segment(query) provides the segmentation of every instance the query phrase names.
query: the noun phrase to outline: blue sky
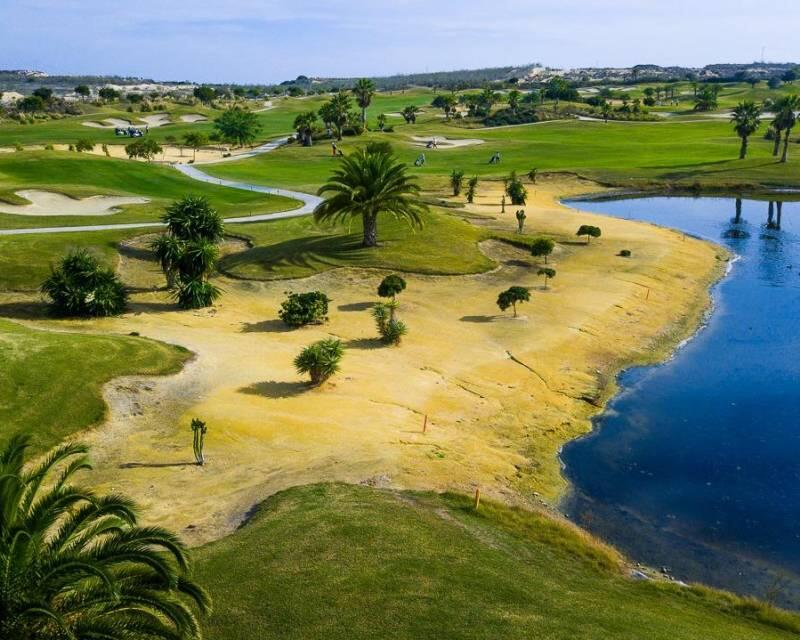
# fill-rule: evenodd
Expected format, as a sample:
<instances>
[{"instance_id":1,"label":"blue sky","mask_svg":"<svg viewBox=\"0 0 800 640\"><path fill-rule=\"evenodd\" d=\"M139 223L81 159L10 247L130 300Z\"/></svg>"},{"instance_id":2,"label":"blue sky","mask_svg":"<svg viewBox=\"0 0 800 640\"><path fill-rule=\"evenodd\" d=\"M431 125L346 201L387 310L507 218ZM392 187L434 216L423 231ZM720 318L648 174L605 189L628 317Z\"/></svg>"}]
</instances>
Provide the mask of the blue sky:
<instances>
[{"instance_id":1,"label":"blue sky","mask_svg":"<svg viewBox=\"0 0 800 640\"><path fill-rule=\"evenodd\" d=\"M750 0L458 0L449 3L437 0L143 0L122 3L94 0L0 0L0 68L32 68L54 73L103 73L152 77L157 79L267 83L293 78L300 74L327 76L385 75L400 72L430 71L539 62L551 66L626 66L639 63L674 64L694 66L715 62L747 62L759 59L764 45L768 61L800 61L800 0L773 0L767 3Z\"/></svg>"}]
</instances>

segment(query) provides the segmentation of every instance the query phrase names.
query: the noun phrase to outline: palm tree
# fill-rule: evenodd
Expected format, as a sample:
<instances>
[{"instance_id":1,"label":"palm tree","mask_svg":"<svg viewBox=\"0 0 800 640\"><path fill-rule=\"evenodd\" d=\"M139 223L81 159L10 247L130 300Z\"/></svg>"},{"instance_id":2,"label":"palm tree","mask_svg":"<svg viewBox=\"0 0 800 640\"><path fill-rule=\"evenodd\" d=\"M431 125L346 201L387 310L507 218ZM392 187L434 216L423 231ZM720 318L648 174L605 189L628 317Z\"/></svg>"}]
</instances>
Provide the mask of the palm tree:
<instances>
[{"instance_id":1,"label":"palm tree","mask_svg":"<svg viewBox=\"0 0 800 640\"><path fill-rule=\"evenodd\" d=\"M173 533L159 527L138 527L135 507L128 498L118 495L100 496L73 481L77 472L90 468L84 444L66 444L53 449L36 462L25 461L30 439L24 436L14 436L0 454L0 636L17 640L51 639L190 640L202 637L195 611L208 612L211 602L203 589L193 582L189 574L186 547Z\"/></svg>"},{"instance_id":2,"label":"palm tree","mask_svg":"<svg viewBox=\"0 0 800 640\"><path fill-rule=\"evenodd\" d=\"M790 94L778 99L775 103L774 107L776 114L773 126L776 131L776 138L773 156L777 155L781 138L781 131L785 132L783 140L783 150L780 162L785 164L787 161L789 141L791 132L797 121L796 111L800 108L800 96L794 94Z\"/></svg>"},{"instance_id":3,"label":"palm tree","mask_svg":"<svg viewBox=\"0 0 800 640\"><path fill-rule=\"evenodd\" d=\"M419 198L420 188L413 178L408 175L406 165L397 160L388 144L372 143L343 158L338 168L327 182L319 190L319 195L332 194L314 210L315 220L336 222L355 217L361 217L363 225L363 247L377 247L377 218L380 213L388 213L399 219L405 219L413 226L422 227L422 215L428 208Z\"/></svg>"},{"instance_id":4,"label":"palm tree","mask_svg":"<svg viewBox=\"0 0 800 640\"><path fill-rule=\"evenodd\" d=\"M220 290L208 281L218 255L218 244L224 236L224 225L221 217L205 197L187 196L168 207L162 218L167 227L167 232L155 240L151 246L167 278L168 288L178 287L174 295L182 308L199 308L211 305L220 295Z\"/></svg>"},{"instance_id":5,"label":"palm tree","mask_svg":"<svg viewBox=\"0 0 800 640\"><path fill-rule=\"evenodd\" d=\"M352 91L361 110L361 118L362 124L366 127L367 120L366 111L370 104L375 91L375 85L370 79L362 78L356 82Z\"/></svg>"},{"instance_id":6,"label":"palm tree","mask_svg":"<svg viewBox=\"0 0 800 640\"><path fill-rule=\"evenodd\" d=\"M760 124L761 107L750 101L743 101L738 104L732 112L731 121L737 134L742 140L740 150L739 159L745 159L747 151L748 139L758 128Z\"/></svg>"},{"instance_id":7,"label":"palm tree","mask_svg":"<svg viewBox=\"0 0 800 640\"><path fill-rule=\"evenodd\" d=\"M303 146L308 147L312 146L313 142L313 130L318 118L317 112L309 111L297 115L294 121L294 127Z\"/></svg>"},{"instance_id":8,"label":"palm tree","mask_svg":"<svg viewBox=\"0 0 800 640\"><path fill-rule=\"evenodd\" d=\"M416 122L417 114L421 111L418 107L414 105L409 105L404 108L401 113L405 120L407 124L415 124Z\"/></svg>"}]
</instances>

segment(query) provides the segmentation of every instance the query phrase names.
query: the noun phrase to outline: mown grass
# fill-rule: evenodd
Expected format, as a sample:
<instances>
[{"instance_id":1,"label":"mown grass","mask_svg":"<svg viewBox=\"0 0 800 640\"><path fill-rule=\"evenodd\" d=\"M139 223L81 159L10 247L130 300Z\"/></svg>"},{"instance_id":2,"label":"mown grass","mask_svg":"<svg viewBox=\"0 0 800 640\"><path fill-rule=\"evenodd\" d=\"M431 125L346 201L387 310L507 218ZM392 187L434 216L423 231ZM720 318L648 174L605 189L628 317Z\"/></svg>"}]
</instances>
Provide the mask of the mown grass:
<instances>
[{"instance_id":1,"label":"mown grass","mask_svg":"<svg viewBox=\"0 0 800 640\"><path fill-rule=\"evenodd\" d=\"M59 258L73 249L87 248L98 258L101 263L112 268L116 265L119 241L143 232L135 230L119 231L75 232L75 233L41 234L29 234L10 236L0 236L0 290L13 291L28 291L37 290Z\"/></svg>"},{"instance_id":2,"label":"mown grass","mask_svg":"<svg viewBox=\"0 0 800 640\"><path fill-rule=\"evenodd\" d=\"M757 134L752 137L748 159L738 160L739 140L727 120L697 120L689 122L592 122L568 120L505 128L465 130L428 114L418 125L398 125L393 133L373 133L357 138L347 138L341 146L345 153L372 139L391 141L403 161L412 164L419 154L425 152L427 162L423 167L412 167L412 172L421 177L426 188L442 190L453 168L486 179L503 179L514 169L523 175L535 167L541 172L572 172L604 183L632 187L663 185L716 189L764 186L800 186L800 146L791 144L788 164L780 164L771 154L773 144ZM337 164L326 143L309 148L292 146L255 158L208 167L209 173L219 177L266 183L312 191L325 181ZM426 150L411 143L410 136L465 138L481 138L485 144L453 149ZM489 165L489 159L494 152L501 152L500 165Z\"/></svg>"},{"instance_id":3,"label":"mown grass","mask_svg":"<svg viewBox=\"0 0 800 640\"><path fill-rule=\"evenodd\" d=\"M136 374L159 375L178 371L191 354L185 349L138 337L38 331L0 318L0 444L13 434L22 433L31 435L38 449L59 444L65 437L104 419L106 408L102 395L102 386L113 377ZM9 312L7 305L0 305L0 316Z\"/></svg>"},{"instance_id":4,"label":"mown grass","mask_svg":"<svg viewBox=\"0 0 800 640\"><path fill-rule=\"evenodd\" d=\"M79 139L91 140L97 144L125 144L131 140L115 135L114 130L84 126L85 122L99 122L108 118L127 120L144 129L145 123L139 118L164 113L171 119L170 124L149 128L149 135L159 142L165 143L170 136L180 141L189 132L200 132L210 135L213 131L213 120L221 114L222 110L199 105L182 105L166 102L166 110L147 113L128 112L118 104L105 105L98 108L88 105L84 105L85 114L56 120L44 120L24 125L8 120L0 122L0 146L59 144L75 143ZM265 140L276 136L292 133L295 116L304 111L317 110L330 96L313 96L306 98L272 98L272 109L257 111L256 115L261 126L260 138ZM371 121L381 112L395 112L410 104L423 105L431 101L433 93L427 90L414 90L406 93L398 92L377 94L370 109ZM203 114L208 120L192 123L181 122L180 115ZM259 109L261 101L248 103L248 108Z\"/></svg>"},{"instance_id":5,"label":"mown grass","mask_svg":"<svg viewBox=\"0 0 800 640\"><path fill-rule=\"evenodd\" d=\"M262 504L250 522L233 535L196 550L196 576L214 597L214 612L206 624L206 635L216 640L377 638L520 639L710 640L788 638L800 629L798 617L708 590L624 579L617 556L568 526L542 515L484 502L476 514L468 498L452 495L398 493L344 485L316 485L289 489Z\"/></svg>"},{"instance_id":6,"label":"mown grass","mask_svg":"<svg viewBox=\"0 0 800 640\"><path fill-rule=\"evenodd\" d=\"M0 228L27 228L45 226L68 226L157 220L168 203L189 194L203 195L224 215L243 215L272 212L295 208L300 203L289 198L267 195L203 183L186 177L170 167L77 153L39 151L0 154L0 199L18 205L21 199L14 193L25 188L58 192L73 197L85 197L93 195L124 195L143 196L151 199L150 203L126 206L117 214L102 216L29 216L0 213Z\"/></svg>"},{"instance_id":7,"label":"mown grass","mask_svg":"<svg viewBox=\"0 0 800 640\"><path fill-rule=\"evenodd\" d=\"M350 228L318 226L310 217L295 218L270 222L229 226L229 231L246 236L253 245L251 249L227 256L220 261L219 269L234 277L256 279L275 279L305 277L321 271L344 266L394 269L407 272L444 275L482 272L492 268L495 264L479 250L478 243L490 235L443 209L433 208L424 217L424 228L413 229L405 222L384 215L379 221L379 247L370 250L362 247L362 226L360 220L355 220Z\"/></svg>"}]
</instances>

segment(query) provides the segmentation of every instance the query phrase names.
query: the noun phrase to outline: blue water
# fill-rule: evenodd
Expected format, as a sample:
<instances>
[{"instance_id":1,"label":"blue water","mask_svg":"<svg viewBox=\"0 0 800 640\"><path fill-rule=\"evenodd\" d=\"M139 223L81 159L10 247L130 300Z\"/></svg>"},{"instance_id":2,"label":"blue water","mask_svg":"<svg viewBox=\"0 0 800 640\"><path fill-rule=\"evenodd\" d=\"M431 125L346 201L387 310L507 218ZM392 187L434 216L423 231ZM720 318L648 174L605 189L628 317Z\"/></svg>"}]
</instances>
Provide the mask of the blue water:
<instances>
[{"instance_id":1,"label":"blue water","mask_svg":"<svg viewBox=\"0 0 800 640\"><path fill-rule=\"evenodd\" d=\"M678 579L700 581L740 592L771 598L784 605L800 607L800 318L800 203L784 202L779 226L776 205L770 222L768 202L743 201L738 221L733 198L643 198L575 204L581 209L668 226L718 242L740 257L714 291L715 306L706 327L665 365L630 370L621 376L622 391L597 420L593 434L566 445L562 458L574 491L563 507L574 520L625 550L633 559L666 570Z\"/></svg>"}]
</instances>

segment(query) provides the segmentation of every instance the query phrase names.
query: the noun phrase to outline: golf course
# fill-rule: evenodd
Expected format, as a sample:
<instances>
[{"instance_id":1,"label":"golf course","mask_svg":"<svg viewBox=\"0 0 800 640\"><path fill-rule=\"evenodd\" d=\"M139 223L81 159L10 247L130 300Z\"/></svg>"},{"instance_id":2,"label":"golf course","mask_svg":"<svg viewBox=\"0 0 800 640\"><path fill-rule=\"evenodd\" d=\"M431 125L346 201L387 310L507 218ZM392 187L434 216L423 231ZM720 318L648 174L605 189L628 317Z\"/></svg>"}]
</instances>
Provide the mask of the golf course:
<instances>
[{"instance_id":1,"label":"golf course","mask_svg":"<svg viewBox=\"0 0 800 640\"><path fill-rule=\"evenodd\" d=\"M463 88L349 89L310 94L177 100L163 95L151 112L123 97L86 100L79 115L0 122L0 449L11 452L23 437L28 464L63 464L69 482L48 496L85 486L87 504L107 518L100 496L122 496L136 505L137 527L152 534L126 556L167 576L165 556L177 557L173 589L143 638L231 640L293 638L779 639L800 634L800 617L789 597L765 584L732 593L632 558L570 521L563 506L571 491L560 454L566 444L586 435L620 389L620 372L665 362L708 321L714 288L729 272L736 256L724 243L667 226L582 210L579 197L670 195L793 200L800 191L800 138L784 126L786 152L764 134L797 85L720 81L713 108L696 110L697 82L680 80L647 113L628 111L628 101L650 99L657 84L643 81L612 94L613 116L578 99L599 89L576 84L572 97L530 99L536 121L491 127L492 117L518 117L516 83L496 90L483 117L473 115L484 85ZM28 521L54 527L69 509L38 517L32 495L48 487L35 473L15 472L32 485ZM74 544L40 542L61 562L77 562L92 530L84 529ZM731 121L744 104L765 104L751 133ZM123 583L118 596L141 606L126 567L115 569ZM83 581L106 580L104 558L91 556ZM68 609L74 594L58 582L53 606ZM77 444L87 447L91 470L68 460ZM58 637L129 638L111 626L101 633ZM110 520L95 525L101 537L126 528ZM347 100L350 118L338 120L334 108ZM8 475L15 458L7 452L0 465ZM237 134L226 133L226 119L236 119ZM144 601L156 589L143 577ZM151 542L160 552L142 560Z\"/></svg>"}]
</instances>

